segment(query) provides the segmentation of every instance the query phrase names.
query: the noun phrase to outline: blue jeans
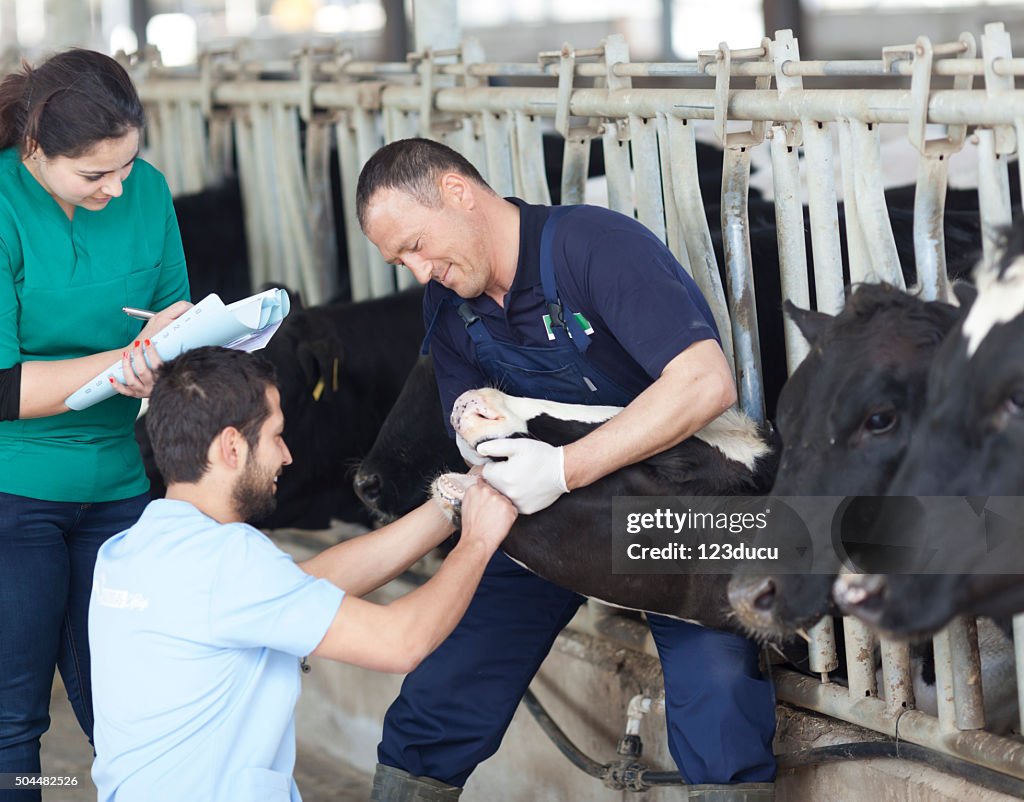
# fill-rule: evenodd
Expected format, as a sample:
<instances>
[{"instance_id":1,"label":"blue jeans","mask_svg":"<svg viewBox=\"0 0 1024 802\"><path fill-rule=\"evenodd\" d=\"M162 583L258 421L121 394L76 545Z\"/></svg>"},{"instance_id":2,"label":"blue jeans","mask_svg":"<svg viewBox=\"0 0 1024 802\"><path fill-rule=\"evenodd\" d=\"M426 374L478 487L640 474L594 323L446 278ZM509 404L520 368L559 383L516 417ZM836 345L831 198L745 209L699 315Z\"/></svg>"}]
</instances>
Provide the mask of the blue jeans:
<instances>
[{"instance_id":1,"label":"blue jeans","mask_svg":"<svg viewBox=\"0 0 1024 802\"><path fill-rule=\"evenodd\" d=\"M93 725L88 638L88 607L97 552L104 541L135 523L149 499L148 494L112 502L92 503L50 502L0 492L0 772L40 773L40 736L49 728L49 704L55 665L59 669L77 720L91 743ZM36 791L0 791L0 802L33 802L41 797Z\"/></svg>"},{"instance_id":2,"label":"blue jeans","mask_svg":"<svg viewBox=\"0 0 1024 802\"><path fill-rule=\"evenodd\" d=\"M466 614L450 636L405 679L399 696L385 715L378 762L462 787L477 765L496 752L521 698L560 631L574 615L584 598L534 575L499 552L492 559ZM690 784L774 781L776 767L771 745L775 728L775 698L772 683L759 672L757 646L743 637L656 615L647 616L664 670L669 750L683 776Z\"/></svg>"}]
</instances>

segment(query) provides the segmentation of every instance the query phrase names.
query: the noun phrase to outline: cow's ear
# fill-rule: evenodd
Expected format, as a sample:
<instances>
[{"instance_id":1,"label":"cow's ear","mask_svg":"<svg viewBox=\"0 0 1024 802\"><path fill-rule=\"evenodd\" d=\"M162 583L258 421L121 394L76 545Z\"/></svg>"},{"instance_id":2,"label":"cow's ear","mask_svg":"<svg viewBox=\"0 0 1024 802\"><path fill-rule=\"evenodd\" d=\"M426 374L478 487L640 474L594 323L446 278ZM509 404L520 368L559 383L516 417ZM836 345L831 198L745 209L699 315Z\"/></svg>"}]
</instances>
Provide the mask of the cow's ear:
<instances>
[{"instance_id":1,"label":"cow's ear","mask_svg":"<svg viewBox=\"0 0 1024 802\"><path fill-rule=\"evenodd\" d=\"M820 336L822 332L832 320L832 316L825 313L799 308L787 299L784 303L784 310L797 326L809 344L813 345Z\"/></svg>"},{"instance_id":2,"label":"cow's ear","mask_svg":"<svg viewBox=\"0 0 1024 802\"><path fill-rule=\"evenodd\" d=\"M965 281L958 280L953 283L952 288L953 294L958 302L962 312L966 312L970 308L977 296L977 290L975 286Z\"/></svg>"}]
</instances>

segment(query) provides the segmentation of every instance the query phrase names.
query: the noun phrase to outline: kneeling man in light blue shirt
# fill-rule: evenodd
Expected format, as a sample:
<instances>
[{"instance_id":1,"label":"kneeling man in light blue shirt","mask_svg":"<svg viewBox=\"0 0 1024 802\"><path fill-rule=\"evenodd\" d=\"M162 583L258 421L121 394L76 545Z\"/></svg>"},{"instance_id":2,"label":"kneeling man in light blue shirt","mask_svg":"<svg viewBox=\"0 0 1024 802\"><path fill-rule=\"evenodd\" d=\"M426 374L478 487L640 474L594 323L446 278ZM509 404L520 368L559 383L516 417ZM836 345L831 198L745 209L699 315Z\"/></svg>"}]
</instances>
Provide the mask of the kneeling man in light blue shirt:
<instances>
[{"instance_id":1,"label":"kneeling man in light blue shirt","mask_svg":"<svg viewBox=\"0 0 1024 802\"><path fill-rule=\"evenodd\" d=\"M486 565L516 517L514 506L480 481L464 500L461 538L436 575L422 587L388 605L377 605L359 598L399 574L450 534L453 528L432 501L385 528L340 544L299 565L245 520L259 520L273 510L277 477L292 458L283 438L284 421L272 365L251 353L204 347L184 354L161 367L146 419L157 463L168 485L167 498L151 502L136 525L105 542L97 559L89 619L97 756L92 771L100 802L203 800L209 802L297 802L301 799L292 775L295 758L294 708L300 691L300 657L311 654L382 671L408 672L449 634L466 609Z\"/></svg>"}]
</instances>

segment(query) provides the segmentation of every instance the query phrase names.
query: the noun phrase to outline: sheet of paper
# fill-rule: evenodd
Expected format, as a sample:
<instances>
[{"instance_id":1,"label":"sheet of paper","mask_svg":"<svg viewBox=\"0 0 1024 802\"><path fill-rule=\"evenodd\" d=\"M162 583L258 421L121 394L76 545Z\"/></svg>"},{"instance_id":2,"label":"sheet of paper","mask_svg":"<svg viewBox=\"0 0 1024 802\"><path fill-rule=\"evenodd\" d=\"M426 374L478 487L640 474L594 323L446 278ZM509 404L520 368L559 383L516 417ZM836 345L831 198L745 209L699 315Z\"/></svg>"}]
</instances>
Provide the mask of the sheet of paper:
<instances>
[{"instance_id":1,"label":"sheet of paper","mask_svg":"<svg viewBox=\"0 0 1024 802\"><path fill-rule=\"evenodd\" d=\"M161 359L167 361L190 349L206 345L220 345L247 351L254 351L265 346L290 310L290 302L286 290L270 289L226 306L216 294L209 295L176 320L152 337L151 341ZM119 360L99 374L66 399L65 404L71 409L82 410L116 394L107 377L112 375L119 381L123 381L122 364Z\"/></svg>"}]
</instances>

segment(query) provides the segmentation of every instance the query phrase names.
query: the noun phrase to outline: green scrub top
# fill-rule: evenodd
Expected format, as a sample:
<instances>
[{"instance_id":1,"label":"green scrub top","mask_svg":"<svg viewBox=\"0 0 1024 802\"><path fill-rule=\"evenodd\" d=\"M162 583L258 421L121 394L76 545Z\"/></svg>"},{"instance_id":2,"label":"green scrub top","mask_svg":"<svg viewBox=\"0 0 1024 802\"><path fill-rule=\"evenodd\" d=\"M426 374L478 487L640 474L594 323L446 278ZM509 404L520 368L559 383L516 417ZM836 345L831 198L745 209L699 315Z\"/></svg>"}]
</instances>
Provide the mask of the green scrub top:
<instances>
[{"instance_id":1,"label":"green scrub top","mask_svg":"<svg viewBox=\"0 0 1024 802\"><path fill-rule=\"evenodd\" d=\"M159 310L190 296L182 243L167 183L155 168L139 158L123 185L123 194L96 212L77 207L72 221L22 164L16 149L0 150L0 368L8 368L20 362L69 359L127 346L138 334L144 323L125 316L122 306ZM102 502L131 498L149 489L133 431L141 401L119 395L86 409L37 419L0 421L0 491L49 501Z\"/></svg>"}]
</instances>

